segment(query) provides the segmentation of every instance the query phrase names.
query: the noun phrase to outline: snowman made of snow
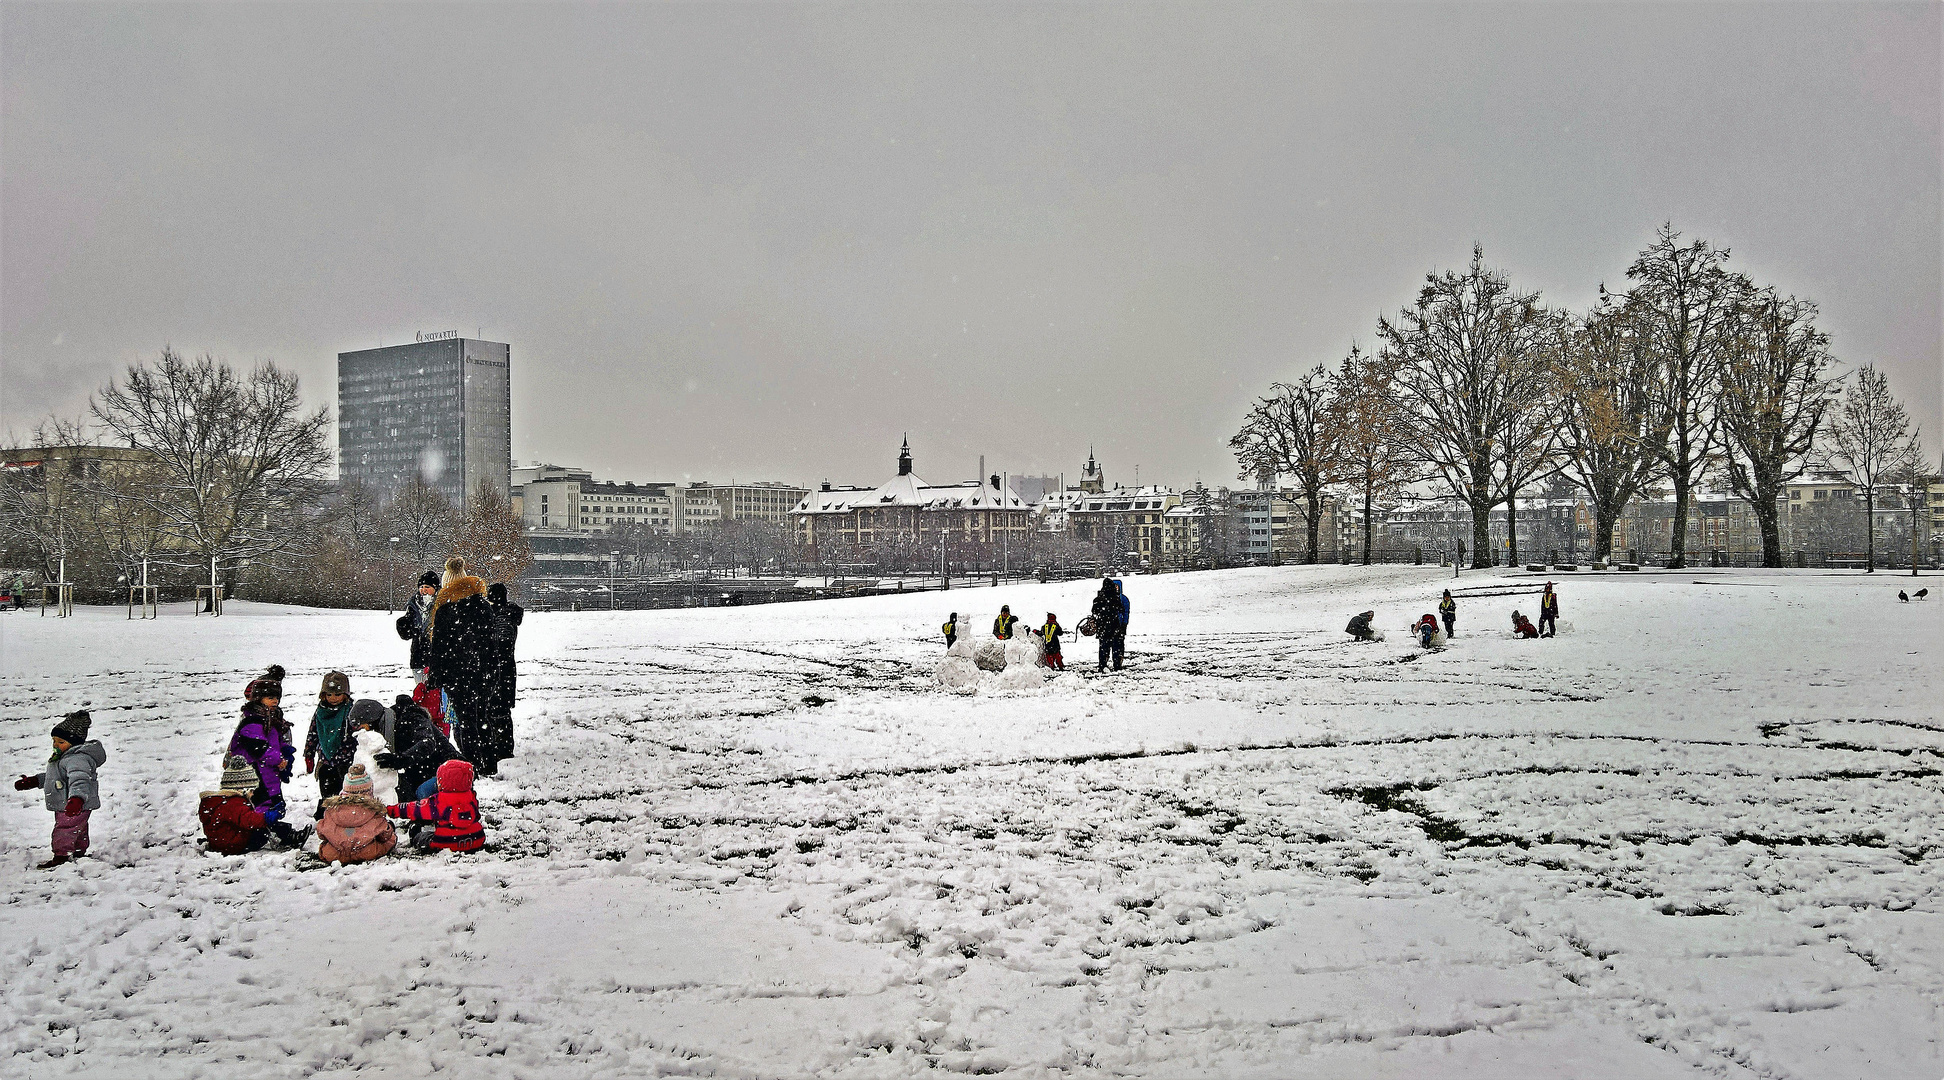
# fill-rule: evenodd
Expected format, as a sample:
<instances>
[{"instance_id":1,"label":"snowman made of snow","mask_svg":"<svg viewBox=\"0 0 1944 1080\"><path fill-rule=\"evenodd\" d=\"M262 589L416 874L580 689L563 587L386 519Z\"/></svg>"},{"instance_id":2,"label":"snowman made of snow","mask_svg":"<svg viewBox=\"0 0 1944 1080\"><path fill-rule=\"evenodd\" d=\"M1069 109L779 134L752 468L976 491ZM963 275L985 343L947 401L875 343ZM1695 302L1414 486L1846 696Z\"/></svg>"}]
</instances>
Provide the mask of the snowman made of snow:
<instances>
[{"instance_id":1,"label":"snowman made of snow","mask_svg":"<svg viewBox=\"0 0 1944 1080\"><path fill-rule=\"evenodd\" d=\"M396 770L378 767L375 756L390 749L382 733L366 728L355 732L356 748L352 765L364 765L367 774L372 778L375 798L389 806L398 803L398 785L399 775Z\"/></svg>"}]
</instances>

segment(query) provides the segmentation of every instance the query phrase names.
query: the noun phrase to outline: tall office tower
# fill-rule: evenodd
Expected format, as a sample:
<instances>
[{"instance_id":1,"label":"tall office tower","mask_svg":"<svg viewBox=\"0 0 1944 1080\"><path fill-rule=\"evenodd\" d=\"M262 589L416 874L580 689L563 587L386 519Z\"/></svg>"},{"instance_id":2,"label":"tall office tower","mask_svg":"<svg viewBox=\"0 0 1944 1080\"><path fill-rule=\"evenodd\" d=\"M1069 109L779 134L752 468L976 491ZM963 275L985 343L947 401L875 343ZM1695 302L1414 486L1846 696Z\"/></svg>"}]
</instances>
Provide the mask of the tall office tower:
<instances>
[{"instance_id":1,"label":"tall office tower","mask_svg":"<svg viewBox=\"0 0 1944 1080\"><path fill-rule=\"evenodd\" d=\"M382 498L389 498L415 476L444 494L460 509L484 482L507 493L512 467L510 436L510 345L459 337L455 331L423 336L415 343L338 354L340 481L359 481Z\"/></svg>"}]
</instances>

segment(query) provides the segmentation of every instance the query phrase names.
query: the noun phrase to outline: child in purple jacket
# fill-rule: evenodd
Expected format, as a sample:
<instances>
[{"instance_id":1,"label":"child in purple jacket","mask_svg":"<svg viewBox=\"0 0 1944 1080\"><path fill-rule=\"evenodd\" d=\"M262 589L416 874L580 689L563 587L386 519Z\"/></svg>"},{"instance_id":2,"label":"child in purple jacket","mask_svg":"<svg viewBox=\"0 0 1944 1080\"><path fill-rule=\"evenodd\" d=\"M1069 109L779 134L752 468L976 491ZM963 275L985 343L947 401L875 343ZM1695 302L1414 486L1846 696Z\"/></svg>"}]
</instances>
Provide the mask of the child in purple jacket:
<instances>
[{"instance_id":1,"label":"child in purple jacket","mask_svg":"<svg viewBox=\"0 0 1944 1080\"><path fill-rule=\"evenodd\" d=\"M254 806L260 812L275 811L271 828L287 846L294 847L301 843L302 834L281 819L286 815L281 785L291 779L297 755L291 728L280 707L284 668L273 664L264 675L255 679L248 685L241 718L228 747L228 752L243 757L259 780Z\"/></svg>"}]
</instances>

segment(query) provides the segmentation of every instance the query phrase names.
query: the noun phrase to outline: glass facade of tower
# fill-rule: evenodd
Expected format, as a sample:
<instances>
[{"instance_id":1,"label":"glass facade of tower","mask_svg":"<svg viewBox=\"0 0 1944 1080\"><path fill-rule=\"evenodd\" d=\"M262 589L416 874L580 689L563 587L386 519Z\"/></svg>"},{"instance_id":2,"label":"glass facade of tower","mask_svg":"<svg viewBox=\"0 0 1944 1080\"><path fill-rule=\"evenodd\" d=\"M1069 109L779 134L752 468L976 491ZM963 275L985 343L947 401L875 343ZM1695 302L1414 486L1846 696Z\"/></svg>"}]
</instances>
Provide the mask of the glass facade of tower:
<instances>
[{"instance_id":1,"label":"glass facade of tower","mask_svg":"<svg viewBox=\"0 0 1944 1080\"><path fill-rule=\"evenodd\" d=\"M510 434L510 345L453 337L338 354L340 480L361 483L382 498L389 498L415 476L442 492L459 508L483 481L508 492L512 465Z\"/></svg>"}]
</instances>

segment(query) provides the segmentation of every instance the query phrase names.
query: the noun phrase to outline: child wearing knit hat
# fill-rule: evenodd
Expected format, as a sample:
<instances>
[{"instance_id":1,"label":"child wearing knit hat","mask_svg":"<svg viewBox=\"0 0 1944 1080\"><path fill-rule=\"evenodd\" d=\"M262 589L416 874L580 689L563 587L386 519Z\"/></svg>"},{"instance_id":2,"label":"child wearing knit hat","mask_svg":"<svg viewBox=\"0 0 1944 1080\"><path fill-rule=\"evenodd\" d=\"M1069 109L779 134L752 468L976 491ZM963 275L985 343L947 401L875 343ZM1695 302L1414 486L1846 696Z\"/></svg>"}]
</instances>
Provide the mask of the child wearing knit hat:
<instances>
[{"instance_id":1,"label":"child wearing knit hat","mask_svg":"<svg viewBox=\"0 0 1944 1080\"><path fill-rule=\"evenodd\" d=\"M226 755L219 790L201 792L198 814L208 849L228 856L260 849L269 839L269 826L281 816L275 810L261 810L254 805L254 796L259 786L257 772L242 755Z\"/></svg>"},{"instance_id":2,"label":"child wearing knit hat","mask_svg":"<svg viewBox=\"0 0 1944 1080\"><path fill-rule=\"evenodd\" d=\"M325 799L316 829L320 842L318 857L324 861L345 864L374 860L390 853L396 845L396 833L385 812L385 805L373 796L374 783L365 766L361 763L352 765L346 774L341 793Z\"/></svg>"},{"instance_id":3,"label":"child wearing knit hat","mask_svg":"<svg viewBox=\"0 0 1944 1080\"><path fill-rule=\"evenodd\" d=\"M91 716L83 710L68 714L51 731L53 753L42 773L20 776L15 783L15 790L43 789L46 807L56 815L52 835L53 858L38 864L40 869L51 869L86 854L90 841L88 826L91 813L100 806L97 773L107 754L99 741L90 739Z\"/></svg>"},{"instance_id":4,"label":"child wearing knit hat","mask_svg":"<svg viewBox=\"0 0 1944 1080\"><path fill-rule=\"evenodd\" d=\"M226 752L242 756L254 769L258 779L255 806L260 811L275 810L278 819L284 812L283 784L291 778L297 755L290 726L280 707L285 668L273 664L264 675L249 682L241 715ZM272 828L289 843L288 824L278 828Z\"/></svg>"}]
</instances>

